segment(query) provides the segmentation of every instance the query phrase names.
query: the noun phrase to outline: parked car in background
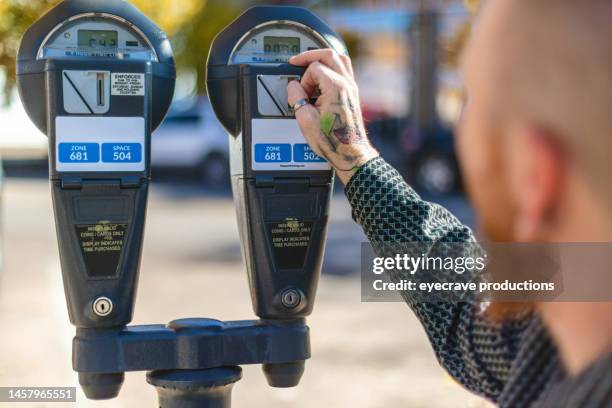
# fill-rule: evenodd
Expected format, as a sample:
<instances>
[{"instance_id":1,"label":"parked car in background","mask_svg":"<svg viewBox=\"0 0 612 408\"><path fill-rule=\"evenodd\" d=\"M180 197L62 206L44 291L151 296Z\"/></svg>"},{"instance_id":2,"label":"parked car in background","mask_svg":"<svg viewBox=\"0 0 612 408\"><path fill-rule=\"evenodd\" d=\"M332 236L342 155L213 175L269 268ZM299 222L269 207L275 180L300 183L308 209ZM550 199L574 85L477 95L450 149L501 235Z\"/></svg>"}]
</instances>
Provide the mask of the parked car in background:
<instances>
[{"instance_id":1,"label":"parked car in background","mask_svg":"<svg viewBox=\"0 0 612 408\"><path fill-rule=\"evenodd\" d=\"M453 193L461 187L461 178L454 148L454 138L451 130L440 126L430 131L421 131L412 124L409 119L394 117L388 117L366 123L368 134L373 144L380 152L383 157L401 173L412 184L420 191L432 196L438 196Z\"/></svg>"},{"instance_id":2,"label":"parked car in background","mask_svg":"<svg viewBox=\"0 0 612 408\"><path fill-rule=\"evenodd\" d=\"M0 106L0 155L5 162L30 162L35 161L46 162L48 155L48 140L46 136L37 129L27 115L18 97L16 95L9 105L5 106Z\"/></svg>"},{"instance_id":3,"label":"parked car in background","mask_svg":"<svg viewBox=\"0 0 612 408\"><path fill-rule=\"evenodd\" d=\"M217 120L206 97L200 97L190 101L180 101L174 102L167 117L158 129L153 133L151 148L151 162L154 169L186 170L197 176L209 186L225 186L229 184L229 158L228 135Z\"/></svg>"},{"instance_id":4,"label":"parked car in background","mask_svg":"<svg viewBox=\"0 0 612 408\"><path fill-rule=\"evenodd\" d=\"M412 179L420 190L435 196L449 194L457 191L461 186L461 176L455 152L453 132L449 129L439 126L434 129L427 131L420 131L414 128L408 127L404 130L401 136L401 142L403 149L407 154L407 160Z\"/></svg>"}]
</instances>

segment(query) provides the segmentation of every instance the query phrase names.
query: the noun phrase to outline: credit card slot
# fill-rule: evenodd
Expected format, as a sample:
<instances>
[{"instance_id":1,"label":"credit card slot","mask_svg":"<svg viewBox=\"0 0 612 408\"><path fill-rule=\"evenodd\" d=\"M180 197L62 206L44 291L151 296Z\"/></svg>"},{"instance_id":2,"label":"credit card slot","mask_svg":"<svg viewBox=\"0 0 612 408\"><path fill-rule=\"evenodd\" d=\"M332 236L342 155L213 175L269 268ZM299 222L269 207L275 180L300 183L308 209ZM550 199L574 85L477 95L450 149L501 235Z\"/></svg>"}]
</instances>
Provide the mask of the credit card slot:
<instances>
[{"instance_id":1,"label":"credit card slot","mask_svg":"<svg viewBox=\"0 0 612 408\"><path fill-rule=\"evenodd\" d=\"M105 106L105 93L104 82L105 74L103 73L98 73L97 76L97 105L100 106Z\"/></svg>"}]
</instances>

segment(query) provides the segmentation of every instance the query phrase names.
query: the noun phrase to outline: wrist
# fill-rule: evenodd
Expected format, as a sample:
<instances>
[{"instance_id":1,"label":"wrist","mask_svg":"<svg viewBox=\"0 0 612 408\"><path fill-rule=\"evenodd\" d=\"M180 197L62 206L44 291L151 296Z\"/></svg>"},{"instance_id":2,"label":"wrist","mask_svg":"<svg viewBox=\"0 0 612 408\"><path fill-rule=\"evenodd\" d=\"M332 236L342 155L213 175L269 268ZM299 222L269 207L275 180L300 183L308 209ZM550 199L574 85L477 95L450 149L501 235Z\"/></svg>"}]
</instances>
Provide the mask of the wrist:
<instances>
[{"instance_id":1,"label":"wrist","mask_svg":"<svg viewBox=\"0 0 612 408\"><path fill-rule=\"evenodd\" d=\"M375 149L370 146L362 152L348 165L341 169L339 168L335 168L336 173L339 180L345 185L346 185L357 171L364 165L373 159L379 156L379 153Z\"/></svg>"}]
</instances>

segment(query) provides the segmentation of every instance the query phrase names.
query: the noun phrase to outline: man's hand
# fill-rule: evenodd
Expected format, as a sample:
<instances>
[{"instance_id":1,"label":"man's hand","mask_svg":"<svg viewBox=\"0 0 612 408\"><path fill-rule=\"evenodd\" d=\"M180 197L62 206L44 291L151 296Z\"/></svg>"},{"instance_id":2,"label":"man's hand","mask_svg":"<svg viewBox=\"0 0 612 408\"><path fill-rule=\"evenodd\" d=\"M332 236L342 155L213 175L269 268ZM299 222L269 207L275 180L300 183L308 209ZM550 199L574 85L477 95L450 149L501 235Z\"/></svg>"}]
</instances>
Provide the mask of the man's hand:
<instances>
[{"instance_id":1,"label":"man's hand","mask_svg":"<svg viewBox=\"0 0 612 408\"><path fill-rule=\"evenodd\" d=\"M288 84L288 102L292 106L301 99L308 99L317 92L321 93L314 105L306 105L298 109L295 113L300 128L311 148L320 156L325 158L335 169L341 181L345 184L349 181L357 168L378 155L377 151L371 146L367 138L362 117L357 86L354 79L350 57L338 54L330 49L320 49L302 53L291 58L289 62L293 65L307 67L301 82L293 81Z\"/></svg>"}]
</instances>

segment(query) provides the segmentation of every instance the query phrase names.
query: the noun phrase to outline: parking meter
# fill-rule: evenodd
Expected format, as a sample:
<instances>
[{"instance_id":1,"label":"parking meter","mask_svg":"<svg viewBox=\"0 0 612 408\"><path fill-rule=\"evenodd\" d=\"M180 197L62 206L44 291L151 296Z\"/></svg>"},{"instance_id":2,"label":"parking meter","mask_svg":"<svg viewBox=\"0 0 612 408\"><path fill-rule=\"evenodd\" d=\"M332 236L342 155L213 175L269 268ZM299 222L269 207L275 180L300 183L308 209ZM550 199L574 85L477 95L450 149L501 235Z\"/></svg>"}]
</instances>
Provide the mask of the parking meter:
<instances>
[{"instance_id":1,"label":"parking meter","mask_svg":"<svg viewBox=\"0 0 612 408\"><path fill-rule=\"evenodd\" d=\"M243 253L248 274L254 310L261 319L280 321L303 318L311 313L323 256L333 180L331 165L311 150L300 131L287 96L287 86L290 81L301 78L305 69L287 64L290 56L312 49L332 48L342 55L347 53L341 38L319 18L306 9L282 6L258 6L248 10L217 35L212 45L207 66L207 87L211 104L218 118L230 135L230 154L232 183Z\"/></svg>"},{"instance_id":2,"label":"parking meter","mask_svg":"<svg viewBox=\"0 0 612 408\"><path fill-rule=\"evenodd\" d=\"M20 97L30 118L49 139L49 168L62 272L70 319L80 333L88 334L119 330L131 321L143 238L150 171L150 134L163 120L173 96L175 77L175 70L171 46L165 34L140 12L127 2L119 0L66 0L41 17L24 33L17 59L17 74ZM86 393L91 398L106 398L118 392L124 374L84 375L79 377Z\"/></svg>"}]
</instances>

